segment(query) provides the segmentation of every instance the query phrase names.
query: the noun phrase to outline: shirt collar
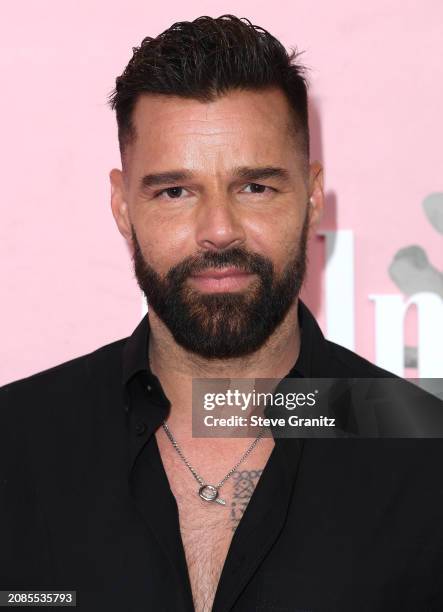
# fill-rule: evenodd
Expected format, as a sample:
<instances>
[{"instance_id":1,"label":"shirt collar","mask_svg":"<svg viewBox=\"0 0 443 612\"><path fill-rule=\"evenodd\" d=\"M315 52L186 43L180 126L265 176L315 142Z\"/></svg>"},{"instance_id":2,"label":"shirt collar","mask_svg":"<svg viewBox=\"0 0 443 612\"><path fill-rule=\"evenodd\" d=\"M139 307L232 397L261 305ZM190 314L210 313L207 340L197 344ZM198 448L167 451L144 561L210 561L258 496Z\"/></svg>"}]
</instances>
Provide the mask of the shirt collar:
<instances>
[{"instance_id":1,"label":"shirt collar","mask_svg":"<svg viewBox=\"0 0 443 612\"><path fill-rule=\"evenodd\" d=\"M293 368L288 372L287 377L312 377L325 375L325 366L328 353L327 343L317 322L305 304L299 298L298 305L298 316L301 333L301 343L299 356ZM140 372L144 372L147 380L156 386L160 383L150 369L148 352L150 328L147 313L126 342L123 351L123 383L125 387L133 377Z\"/></svg>"}]
</instances>

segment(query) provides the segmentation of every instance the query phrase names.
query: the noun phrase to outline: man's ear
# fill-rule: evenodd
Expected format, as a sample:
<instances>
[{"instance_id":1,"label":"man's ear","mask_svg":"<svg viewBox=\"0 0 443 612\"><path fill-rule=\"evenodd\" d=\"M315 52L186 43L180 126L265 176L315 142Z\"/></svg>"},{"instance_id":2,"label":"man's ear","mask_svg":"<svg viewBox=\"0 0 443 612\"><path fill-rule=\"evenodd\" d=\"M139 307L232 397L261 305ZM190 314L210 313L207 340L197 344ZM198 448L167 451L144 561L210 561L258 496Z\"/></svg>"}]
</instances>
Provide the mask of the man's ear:
<instances>
[{"instance_id":1,"label":"man's ear","mask_svg":"<svg viewBox=\"0 0 443 612\"><path fill-rule=\"evenodd\" d=\"M115 168L110 171L109 175L111 186L111 209L118 228L123 237L127 240L129 244L132 244L132 233L128 205L126 200L124 180L122 171Z\"/></svg>"},{"instance_id":2,"label":"man's ear","mask_svg":"<svg viewBox=\"0 0 443 612\"><path fill-rule=\"evenodd\" d=\"M315 161L310 164L309 177L309 188L310 228L313 229L320 221L322 217L324 209L324 197L323 174L323 168L320 162Z\"/></svg>"}]
</instances>

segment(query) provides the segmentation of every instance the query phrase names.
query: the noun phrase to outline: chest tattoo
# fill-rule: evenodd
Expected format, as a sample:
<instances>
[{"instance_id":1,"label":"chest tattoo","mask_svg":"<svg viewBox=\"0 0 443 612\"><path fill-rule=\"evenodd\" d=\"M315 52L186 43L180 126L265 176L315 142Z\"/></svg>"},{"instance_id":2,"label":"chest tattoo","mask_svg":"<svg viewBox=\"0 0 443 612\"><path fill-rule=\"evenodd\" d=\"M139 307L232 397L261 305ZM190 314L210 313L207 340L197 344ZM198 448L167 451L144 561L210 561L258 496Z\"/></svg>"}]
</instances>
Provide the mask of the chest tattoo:
<instances>
[{"instance_id":1,"label":"chest tattoo","mask_svg":"<svg viewBox=\"0 0 443 612\"><path fill-rule=\"evenodd\" d=\"M232 476L233 490L231 506L231 519L232 531L235 531L246 508L257 484L259 478L263 471L264 470L236 470Z\"/></svg>"}]
</instances>

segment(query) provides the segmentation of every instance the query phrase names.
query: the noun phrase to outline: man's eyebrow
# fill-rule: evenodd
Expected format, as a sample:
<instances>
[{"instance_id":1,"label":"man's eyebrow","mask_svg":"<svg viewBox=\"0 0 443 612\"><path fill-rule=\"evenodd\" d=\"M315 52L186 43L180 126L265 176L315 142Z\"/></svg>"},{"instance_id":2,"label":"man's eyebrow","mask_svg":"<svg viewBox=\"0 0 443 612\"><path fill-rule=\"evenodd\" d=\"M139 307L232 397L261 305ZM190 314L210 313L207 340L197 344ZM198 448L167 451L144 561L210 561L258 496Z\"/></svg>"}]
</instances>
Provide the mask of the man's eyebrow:
<instances>
[{"instance_id":1,"label":"man's eyebrow","mask_svg":"<svg viewBox=\"0 0 443 612\"><path fill-rule=\"evenodd\" d=\"M148 174L143 177L140 182L142 188L147 188L161 185L177 183L181 181L188 180L193 176L191 172L185 171L168 171L166 172L157 173L153 174Z\"/></svg>"},{"instance_id":2,"label":"man's eyebrow","mask_svg":"<svg viewBox=\"0 0 443 612\"><path fill-rule=\"evenodd\" d=\"M280 167L269 166L257 167L241 166L233 169L232 174L237 178L250 181L261 180L271 178L275 178L284 181L289 180L289 171ZM195 178L192 172L181 170L175 170L158 173L148 174L142 177L140 183L142 189L161 185L174 184Z\"/></svg>"},{"instance_id":3,"label":"man's eyebrow","mask_svg":"<svg viewBox=\"0 0 443 612\"><path fill-rule=\"evenodd\" d=\"M255 167L242 166L234 169L234 176L248 181L261 180L271 178L279 179L284 181L288 181L290 177L288 170L284 169L285 168L271 166Z\"/></svg>"}]
</instances>

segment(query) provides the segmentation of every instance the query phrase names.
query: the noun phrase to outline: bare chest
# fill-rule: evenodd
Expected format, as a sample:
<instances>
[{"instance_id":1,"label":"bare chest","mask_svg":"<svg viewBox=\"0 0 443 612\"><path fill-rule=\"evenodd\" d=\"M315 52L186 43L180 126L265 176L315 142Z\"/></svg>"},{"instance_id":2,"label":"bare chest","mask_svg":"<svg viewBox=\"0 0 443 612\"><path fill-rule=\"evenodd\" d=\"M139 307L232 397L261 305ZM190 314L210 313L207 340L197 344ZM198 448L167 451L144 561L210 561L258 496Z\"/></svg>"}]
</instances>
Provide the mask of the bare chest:
<instances>
[{"instance_id":1,"label":"bare chest","mask_svg":"<svg viewBox=\"0 0 443 612\"><path fill-rule=\"evenodd\" d=\"M165 436L158 432L157 439L162 460L169 483L176 500L178 508L181 535L187 563L196 612L207 612L211 610L223 566L235 531L250 500L272 450L273 440L260 440L260 448L255 448L254 455L247 458L224 484L220 489L219 496L225 501L225 505L202 500L198 495L199 485ZM239 458L233 455L229 464L224 452L219 451L205 457L198 455L199 460L194 467L206 483L217 485ZM244 446L248 446L248 441L243 439Z\"/></svg>"}]
</instances>

